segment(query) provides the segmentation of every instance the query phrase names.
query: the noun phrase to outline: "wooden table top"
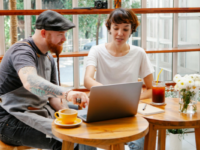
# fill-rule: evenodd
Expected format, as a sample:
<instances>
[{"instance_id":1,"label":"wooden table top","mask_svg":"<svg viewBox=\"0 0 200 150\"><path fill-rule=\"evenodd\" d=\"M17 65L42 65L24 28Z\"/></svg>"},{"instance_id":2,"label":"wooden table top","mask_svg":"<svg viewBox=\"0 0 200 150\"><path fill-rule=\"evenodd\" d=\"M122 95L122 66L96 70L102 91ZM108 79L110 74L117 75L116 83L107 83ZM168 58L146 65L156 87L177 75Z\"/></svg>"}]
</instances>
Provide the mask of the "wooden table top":
<instances>
[{"instance_id":1,"label":"wooden table top","mask_svg":"<svg viewBox=\"0 0 200 150\"><path fill-rule=\"evenodd\" d=\"M152 115L148 115L144 116L142 116L148 120L148 121L153 122L159 125L165 125L169 124L173 126L187 126L191 125L200 126L200 102L197 103L197 113L193 114L194 115L184 114L179 112L179 99L177 98L167 98L165 99L166 105L164 106L154 106L165 110L165 113L156 114ZM151 99L144 99L146 100L142 100L139 102L146 103L150 103L151 101ZM140 114L137 115L141 116Z\"/></svg>"},{"instance_id":2,"label":"wooden table top","mask_svg":"<svg viewBox=\"0 0 200 150\"><path fill-rule=\"evenodd\" d=\"M73 128L63 128L58 126L53 123L52 126L52 131L55 136L66 141L74 143L78 143L93 146L93 145L101 147L103 145L109 145L128 142L128 141L132 141L143 137L148 133L148 129L149 124L148 121L141 116L134 116L136 117L131 117L116 119L104 121L89 123L85 123L83 122L80 126Z\"/></svg>"}]
</instances>

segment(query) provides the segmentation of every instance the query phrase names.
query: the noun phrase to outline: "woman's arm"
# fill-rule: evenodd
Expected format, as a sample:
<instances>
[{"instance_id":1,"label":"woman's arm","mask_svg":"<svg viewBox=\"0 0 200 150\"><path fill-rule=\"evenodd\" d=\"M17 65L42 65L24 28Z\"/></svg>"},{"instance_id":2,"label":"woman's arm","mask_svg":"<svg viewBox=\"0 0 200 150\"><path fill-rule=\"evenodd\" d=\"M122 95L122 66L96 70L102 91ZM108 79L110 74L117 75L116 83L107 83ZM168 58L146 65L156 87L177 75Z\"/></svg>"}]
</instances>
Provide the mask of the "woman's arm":
<instances>
[{"instance_id":1,"label":"woman's arm","mask_svg":"<svg viewBox=\"0 0 200 150\"><path fill-rule=\"evenodd\" d=\"M146 90L141 94L140 99L145 99L153 97L152 96L152 86L153 76L154 75L150 74L143 79L145 83L146 87Z\"/></svg>"},{"instance_id":2,"label":"woman's arm","mask_svg":"<svg viewBox=\"0 0 200 150\"><path fill-rule=\"evenodd\" d=\"M84 86L88 89L90 90L92 86L101 86L102 84L94 80L95 68L94 66L87 66L86 68L84 80Z\"/></svg>"}]
</instances>

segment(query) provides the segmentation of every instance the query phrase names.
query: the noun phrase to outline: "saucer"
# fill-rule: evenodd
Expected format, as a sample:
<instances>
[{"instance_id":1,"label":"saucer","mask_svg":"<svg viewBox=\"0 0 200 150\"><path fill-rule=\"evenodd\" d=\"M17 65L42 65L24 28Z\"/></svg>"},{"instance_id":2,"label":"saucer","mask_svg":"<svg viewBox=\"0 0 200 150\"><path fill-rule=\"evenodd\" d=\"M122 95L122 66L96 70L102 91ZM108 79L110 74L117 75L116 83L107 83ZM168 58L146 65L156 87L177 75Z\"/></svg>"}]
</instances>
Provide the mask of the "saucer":
<instances>
[{"instance_id":1,"label":"saucer","mask_svg":"<svg viewBox=\"0 0 200 150\"><path fill-rule=\"evenodd\" d=\"M75 123L69 124L64 124L61 120L57 119L54 120L54 123L57 125L64 127L72 127L80 125L82 122L83 121L79 118L75 118L77 119L73 122Z\"/></svg>"},{"instance_id":2,"label":"saucer","mask_svg":"<svg viewBox=\"0 0 200 150\"><path fill-rule=\"evenodd\" d=\"M166 105L165 101L164 103L157 103L151 102L150 105L158 106L162 106Z\"/></svg>"}]
</instances>

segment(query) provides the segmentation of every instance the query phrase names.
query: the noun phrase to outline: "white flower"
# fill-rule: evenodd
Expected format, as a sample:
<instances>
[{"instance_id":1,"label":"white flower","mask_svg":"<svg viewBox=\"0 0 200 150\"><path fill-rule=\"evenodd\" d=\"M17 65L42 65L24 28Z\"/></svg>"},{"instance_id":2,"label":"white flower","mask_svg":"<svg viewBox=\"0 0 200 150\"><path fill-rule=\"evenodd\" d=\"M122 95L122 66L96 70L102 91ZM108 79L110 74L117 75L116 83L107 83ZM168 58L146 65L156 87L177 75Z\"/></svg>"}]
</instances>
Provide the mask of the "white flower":
<instances>
[{"instance_id":1,"label":"white flower","mask_svg":"<svg viewBox=\"0 0 200 150\"><path fill-rule=\"evenodd\" d=\"M200 88L200 81L196 81L194 82L195 84L194 85L199 88Z\"/></svg>"},{"instance_id":2,"label":"white flower","mask_svg":"<svg viewBox=\"0 0 200 150\"><path fill-rule=\"evenodd\" d=\"M196 76L193 74L189 75L190 78L194 80Z\"/></svg>"},{"instance_id":3,"label":"white flower","mask_svg":"<svg viewBox=\"0 0 200 150\"><path fill-rule=\"evenodd\" d=\"M190 76L186 74L184 77L184 78L188 78Z\"/></svg>"},{"instance_id":4,"label":"white flower","mask_svg":"<svg viewBox=\"0 0 200 150\"><path fill-rule=\"evenodd\" d=\"M199 74L193 74L193 80L195 81L198 75Z\"/></svg>"},{"instance_id":5,"label":"white flower","mask_svg":"<svg viewBox=\"0 0 200 150\"><path fill-rule=\"evenodd\" d=\"M190 89L191 92L195 92L195 94L198 90L198 89L194 84Z\"/></svg>"},{"instance_id":6,"label":"white flower","mask_svg":"<svg viewBox=\"0 0 200 150\"><path fill-rule=\"evenodd\" d=\"M187 81L186 80L182 80L177 83L179 88L182 89L186 89L187 85Z\"/></svg>"},{"instance_id":7,"label":"white flower","mask_svg":"<svg viewBox=\"0 0 200 150\"><path fill-rule=\"evenodd\" d=\"M185 81L187 85L187 87L192 88L194 85L194 81L191 77L191 79L189 78L188 77Z\"/></svg>"},{"instance_id":8,"label":"white flower","mask_svg":"<svg viewBox=\"0 0 200 150\"><path fill-rule=\"evenodd\" d=\"M181 75L177 74L176 74L173 79L173 81L177 83L177 82L181 77Z\"/></svg>"},{"instance_id":9,"label":"white flower","mask_svg":"<svg viewBox=\"0 0 200 150\"><path fill-rule=\"evenodd\" d=\"M185 80L186 82L187 78L183 77L179 77L181 78L178 78L176 83L181 82L179 81Z\"/></svg>"},{"instance_id":10,"label":"white flower","mask_svg":"<svg viewBox=\"0 0 200 150\"><path fill-rule=\"evenodd\" d=\"M181 89L177 86L179 85L177 83L174 87L175 92L176 91L179 91Z\"/></svg>"},{"instance_id":11,"label":"white flower","mask_svg":"<svg viewBox=\"0 0 200 150\"><path fill-rule=\"evenodd\" d=\"M196 81L200 81L200 75L197 74L195 80Z\"/></svg>"}]
</instances>

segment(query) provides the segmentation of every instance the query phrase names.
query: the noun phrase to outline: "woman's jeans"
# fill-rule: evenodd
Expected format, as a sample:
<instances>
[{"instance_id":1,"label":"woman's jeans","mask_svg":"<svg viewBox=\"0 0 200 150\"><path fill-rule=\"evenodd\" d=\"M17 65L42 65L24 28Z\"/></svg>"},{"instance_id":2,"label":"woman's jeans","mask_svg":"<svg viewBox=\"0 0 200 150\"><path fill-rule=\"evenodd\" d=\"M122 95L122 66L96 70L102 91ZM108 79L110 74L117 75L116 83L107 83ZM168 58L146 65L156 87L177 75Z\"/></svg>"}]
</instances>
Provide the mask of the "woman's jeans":
<instances>
[{"instance_id":1,"label":"woman's jeans","mask_svg":"<svg viewBox=\"0 0 200 150\"><path fill-rule=\"evenodd\" d=\"M145 138L144 137L135 141L129 142L127 143L130 149L131 150L144 150L144 140Z\"/></svg>"},{"instance_id":2,"label":"woman's jeans","mask_svg":"<svg viewBox=\"0 0 200 150\"><path fill-rule=\"evenodd\" d=\"M44 149L61 150L62 144L62 142L55 140L56 139L46 137L46 134L43 133L25 124L14 117L13 116L4 122L0 122L0 140L8 145L19 146L24 145L22 146L27 146L35 148ZM91 150L96 150L96 148L87 146L85 146L86 149Z\"/></svg>"}]
</instances>

